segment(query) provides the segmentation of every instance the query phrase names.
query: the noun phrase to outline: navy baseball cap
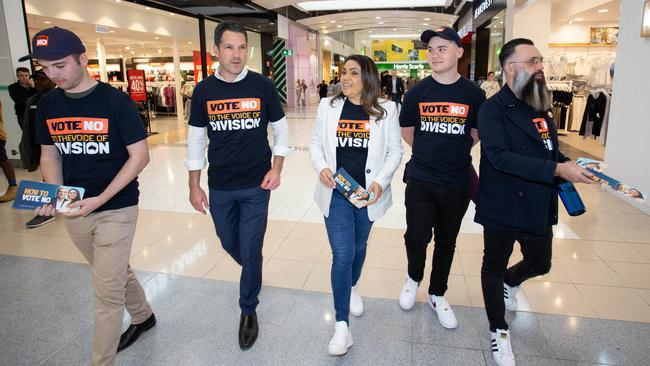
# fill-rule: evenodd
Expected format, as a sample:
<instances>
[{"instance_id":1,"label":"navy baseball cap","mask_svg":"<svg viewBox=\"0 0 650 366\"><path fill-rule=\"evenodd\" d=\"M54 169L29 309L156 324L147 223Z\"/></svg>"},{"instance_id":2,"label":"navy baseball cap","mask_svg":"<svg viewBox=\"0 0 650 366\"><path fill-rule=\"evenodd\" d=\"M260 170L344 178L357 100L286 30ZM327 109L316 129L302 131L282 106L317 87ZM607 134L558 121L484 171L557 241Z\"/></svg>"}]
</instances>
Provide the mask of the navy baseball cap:
<instances>
[{"instance_id":1,"label":"navy baseball cap","mask_svg":"<svg viewBox=\"0 0 650 366\"><path fill-rule=\"evenodd\" d=\"M76 54L85 53L86 49L79 37L75 34L67 29L56 27L52 27L43 30L35 34L32 40L32 53L22 57L18 60L21 62L31 58L47 60L57 60L72 54Z\"/></svg>"},{"instance_id":2,"label":"navy baseball cap","mask_svg":"<svg viewBox=\"0 0 650 366\"><path fill-rule=\"evenodd\" d=\"M438 37L454 42L458 47L462 47L461 40L458 33L451 28L447 27L441 27L434 30L427 30L422 33L419 39L427 45L430 39L434 37Z\"/></svg>"}]
</instances>

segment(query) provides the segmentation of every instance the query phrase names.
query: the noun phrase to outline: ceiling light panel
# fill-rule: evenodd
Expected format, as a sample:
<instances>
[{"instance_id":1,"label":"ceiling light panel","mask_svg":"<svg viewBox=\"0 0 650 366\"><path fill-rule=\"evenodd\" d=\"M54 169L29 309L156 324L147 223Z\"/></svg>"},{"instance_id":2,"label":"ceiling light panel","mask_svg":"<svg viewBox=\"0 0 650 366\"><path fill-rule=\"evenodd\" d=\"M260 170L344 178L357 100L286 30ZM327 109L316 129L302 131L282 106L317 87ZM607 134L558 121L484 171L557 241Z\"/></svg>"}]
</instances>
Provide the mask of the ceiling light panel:
<instances>
[{"instance_id":1,"label":"ceiling light panel","mask_svg":"<svg viewBox=\"0 0 650 366\"><path fill-rule=\"evenodd\" d=\"M356 9L370 9L391 8L395 7L395 0L358 0L354 1L344 0L325 0L323 1L311 1L296 3L297 6L307 11L347 10ZM445 6L447 0L404 0L399 2L400 6L405 8Z\"/></svg>"}]
</instances>

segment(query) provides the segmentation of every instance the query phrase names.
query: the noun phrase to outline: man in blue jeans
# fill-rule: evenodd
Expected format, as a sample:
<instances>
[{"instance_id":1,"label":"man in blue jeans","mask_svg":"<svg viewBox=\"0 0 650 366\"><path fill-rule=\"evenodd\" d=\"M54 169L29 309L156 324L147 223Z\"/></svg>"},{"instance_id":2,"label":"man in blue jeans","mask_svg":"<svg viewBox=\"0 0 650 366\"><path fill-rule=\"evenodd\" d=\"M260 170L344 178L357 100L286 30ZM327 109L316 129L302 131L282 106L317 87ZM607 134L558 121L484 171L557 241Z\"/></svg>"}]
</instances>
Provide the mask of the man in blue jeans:
<instances>
[{"instance_id":1,"label":"man in blue jeans","mask_svg":"<svg viewBox=\"0 0 650 366\"><path fill-rule=\"evenodd\" d=\"M239 333L239 344L242 349L249 349L254 343L258 334L256 308L262 281L262 248L267 222L270 191L280 186L280 176L284 159L291 151L287 146L288 138L288 125L275 87L270 80L259 74L244 68L247 57L247 36L245 28L237 23L223 22L215 30L213 52L221 63L215 74L201 81L194 90L191 105L188 135L188 158L185 164L189 171L190 201L195 210L205 214L208 207L212 216L217 234L223 247L236 262L242 266L239 303L241 310ZM208 159L210 165L208 171L209 199L200 185L200 174L205 165L206 130L209 138ZM270 123L273 130L274 143L272 151L267 138L267 128ZM275 157L271 166L271 154Z\"/></svg>"}]
</instances>

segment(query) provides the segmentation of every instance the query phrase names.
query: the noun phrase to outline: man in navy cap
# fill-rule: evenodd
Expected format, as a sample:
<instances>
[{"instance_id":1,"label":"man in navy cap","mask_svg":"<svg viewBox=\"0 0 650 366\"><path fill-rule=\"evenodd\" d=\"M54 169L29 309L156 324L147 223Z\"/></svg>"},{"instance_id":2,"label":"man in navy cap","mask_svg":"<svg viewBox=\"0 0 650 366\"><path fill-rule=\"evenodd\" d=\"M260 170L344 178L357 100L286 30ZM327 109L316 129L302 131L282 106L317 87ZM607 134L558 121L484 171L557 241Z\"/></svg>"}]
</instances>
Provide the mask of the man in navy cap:
<instances>
[{"instance_id":1,"label":"man in navy cap","mask_svg":"<svg viewBox=\"0 0 650 366\"><path fill-rule=\"evenodd\" d=\"M92 80L86 69L88 59L84 45L75 34L63 28L54 27L37 32L32 41L33 53L20 59L36 58L45 73L58 87L42 97L39 103L36 118L36 142L41 144L41 173L47 183L85 188L85 197L69 206L80 210L66 214L65 226L73 242L92 266L94 322L92 365L114 365L117 352L131 345L142 333L155 325L156 320L142 288L128 262L138 214L138 175L149 161L147 137L134 102L125 94L107 84ZM130 315L132 324L120 338L123 314L125 306ZM55 208L49 205L36 209L37 214L47 216L55 214Z\"/></svg>"},{"instance_id":2,"label":"man in navy cap","mask_svg":"<svg viewBox=\"0 0 650 366\"><path fill-rule=\"evenodd\" d=\"M455 251L455 245L463 217L470 201L471 181L471 148L478 140L476 125L476 116L485 96L481 89L458 73L458 60L464 54L459 36L452 28L443 27L435 30L428 30L422 33L421 39L427 46L427 59L433 71L432 76L424 79L407 92L400 115L403 139L412 147L412 156L405 170L406 186L405 198L407 229L404 235L408 261L408 273L400 294L399 302L402 309L409 310L414 306L419 284L423 279L426 260L426 249L432 238L432 227L434 231L435 243L427 300L443 327L450 329L457 328L457 319L444 296Z\"/></svg>"}]
</instances>

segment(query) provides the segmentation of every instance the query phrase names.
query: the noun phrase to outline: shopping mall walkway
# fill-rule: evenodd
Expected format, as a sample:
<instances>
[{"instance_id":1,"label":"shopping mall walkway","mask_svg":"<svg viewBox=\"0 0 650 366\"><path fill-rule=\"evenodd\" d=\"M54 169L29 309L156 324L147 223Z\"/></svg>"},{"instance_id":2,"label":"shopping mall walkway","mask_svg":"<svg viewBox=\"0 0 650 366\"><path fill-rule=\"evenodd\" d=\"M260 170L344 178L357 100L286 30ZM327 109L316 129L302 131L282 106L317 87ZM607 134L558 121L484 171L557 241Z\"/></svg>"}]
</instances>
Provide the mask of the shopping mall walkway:
<instances>
[{"instance_id":1,"label":"shopping mall walkway","mask_svg":"<svg viewBox=\"0 0 650 366\"><path fill-rule=\"evenodd\" d=\"M327 357L327 345L334 323L329 277L330 253L322 218L312 199L316 175L310 165L307 147L315 115L315 107L288 112L291 145L298 150L286 160L281 187L272 194L269 226L265 241L264 285L259 309L261 336L253 349L243 352L237 347L237 301L239 269L221 248L209 217L194 213L188 203L187 173L183 166L185 127L170 119L153 121L153 129L160 133L149 138L152 161L140 176L141 192L140 216L131 259L156 312L158 325L135 345L118 356L119 365L317 365L326 364L387 365L493 365L480 285L482 246L481 227L473 223L473 205L467 212L458 241L447 298L457 313L460 327L453 331L443 330L424 302L408 313L400 310L396 300L403 281L406 263L402 234L405 226L404 186L401 180L403 165L393 181L394 207L373 227L367 257L359 288L367 306L364 316L351 322L355 343L348 355L340 358ZM553 268L548 275L527 282L519 293L519 312L509 315L517 364L554 365L649 364L650 308L650 217L606 190L582 186L578 188L589 212L573 219L562 210L554 244ZM88 365L92 316L90 273L80 253L70 242L60 219L36 230L23 229L31 213L12 210L9 204L1 204L0 217L0 365ZM598 148L570 136L562 139L570 156L599 155ZM19 179L41 179L37 174L18 169ZM420 286L419 301L425 301L427 281ZM522 258L517 249L512 261ZM411 153L405 150L405 162Z\"/></svg>"}]
</instances>

